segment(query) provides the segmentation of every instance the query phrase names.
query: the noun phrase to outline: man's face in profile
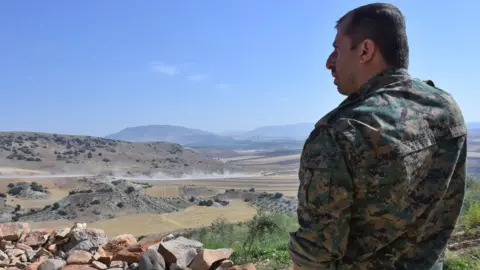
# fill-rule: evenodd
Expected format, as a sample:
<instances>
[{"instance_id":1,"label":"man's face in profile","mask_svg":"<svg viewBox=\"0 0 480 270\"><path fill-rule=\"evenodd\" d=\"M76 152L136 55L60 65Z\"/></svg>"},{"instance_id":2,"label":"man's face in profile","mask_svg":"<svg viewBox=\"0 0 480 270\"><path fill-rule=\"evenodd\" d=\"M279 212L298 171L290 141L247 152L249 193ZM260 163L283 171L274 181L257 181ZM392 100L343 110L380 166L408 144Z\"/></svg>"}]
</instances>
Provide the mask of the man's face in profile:
<instances>
[{"instance_id":1,"label":"man's face in profile","mask_svg":"<svg viewBox=\"0 0 480 270\"><path fill-rule=\"evenodd\" d=\"M334 49L327 59L326 66L331 71L334 78L334 83L337 87L337 90L343 95L349 95L357 90L355 86L354 80L359 61L359 59L356 48L352 48L351 38L343 33L346 23L348 23L348 17L337 26L337 33L333 45Z\"/></svg>"}]
</instances>

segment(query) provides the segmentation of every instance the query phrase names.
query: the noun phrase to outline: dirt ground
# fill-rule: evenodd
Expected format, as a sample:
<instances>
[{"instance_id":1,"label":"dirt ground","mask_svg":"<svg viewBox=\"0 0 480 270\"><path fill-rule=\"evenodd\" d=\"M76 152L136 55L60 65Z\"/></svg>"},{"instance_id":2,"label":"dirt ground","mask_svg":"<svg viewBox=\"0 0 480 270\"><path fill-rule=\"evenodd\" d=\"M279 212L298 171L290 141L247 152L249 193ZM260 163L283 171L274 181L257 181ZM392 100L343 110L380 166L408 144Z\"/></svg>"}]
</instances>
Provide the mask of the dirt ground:
<instances>
[{"instance_id":1,"label":"dirt ground","mask_svg":"<svg viewBox=\"0 0 480 270\"><path fill-rule=\"evenodd\" d=\"M147 182L153 186L144 190L149 195L163 197L177 197L185 195L183 187L190 185L198 187L204 187L197 196L212 196L212 194L221 193L228 189L247 190L253 188L257 191L280 192L287 196L296 196L298 187L298 177L295 170L296 166L275 164L275 162L298 159L298 155L285 155L287 156L263 157L233 161L238 163L247 162L243 164L248 168L256 167L269 172L283 172L283 175L277 175L246 177L182 180L131 180L137 182ZM233 222L247 220L255 215L256 209L249 204L242 201L231 201L227 207L215 207L195 206L189 207L182 211L165 214L142 213L125 216L118 215L112 219L92 223L88 226L104 229L110 237L127 232L131 233L136 236L155 233L167 232L181 229L208 226L216 219L223 218ZM78 181L81 177L65 177L49 178L35 177L31 178L21 176L14 178L0 178L0 192L6 192L8 183L27 182L34 181L47 188L52 194L48 200L31 200L9 197L7 202L12 205L20 204L23 209L50 205L68 195L69 190L80 188L82 183ZM33 223L32 228L51 227L49 228L61 228L73 226L74 221L68 220L52 220L52 221Z\"/></svg>"},{"instance_id":2,"label":"dirt ground","mask_svg":"<svg viewBox=\"0 0 480 270\"><path fill-rule=\"evenodd\" d=\"M275 176L263 176L239 178L203 179L199 180L159 180L137 181L138 182L149 182L153 187L145 190L147 195L162 197L177 197L182 195L180 190L182 186L189 185L202 186L207 187L222 194L226 189L241 189L239 190L254 188L258 191L275 192L280 192L287 196L296 196L298 187L298 180L296 175L279 175ZM0 192L6 192L8 183L29 182L34 181L47 188L51 193L50 199L44 200L30 200L10 197L8 202L13 205L20 204L23 208L40 207L51 204L68 195L68 191L79 187L79 182L75 181L79 178L11 178L9 179L0 179Z\"/></svg>"},{"instance_id":3,"label":"dirt ground","mask_svg":"<svg viewBox=\"0 0 480 270\"><path fill-rule=\"evenodd\" d=\"M158 233L168 232L181 229L202 227L210 225L213 221L219 218L224 218L232 222L243 221L250 219L255 215L257 209L242 201L232 201L228 206L216 208L217 207L193 206L188 208L181 212L177 212L165 214L159 214L141 213L133 215L123 216L98 222L89 223L88 226L105 230L108 236L111 237L128 232L136 236ZM72 227L73 221L57 220L55 221L39 222L31 224L31 228L57 228Z\"/></svg>"}]
</instances>

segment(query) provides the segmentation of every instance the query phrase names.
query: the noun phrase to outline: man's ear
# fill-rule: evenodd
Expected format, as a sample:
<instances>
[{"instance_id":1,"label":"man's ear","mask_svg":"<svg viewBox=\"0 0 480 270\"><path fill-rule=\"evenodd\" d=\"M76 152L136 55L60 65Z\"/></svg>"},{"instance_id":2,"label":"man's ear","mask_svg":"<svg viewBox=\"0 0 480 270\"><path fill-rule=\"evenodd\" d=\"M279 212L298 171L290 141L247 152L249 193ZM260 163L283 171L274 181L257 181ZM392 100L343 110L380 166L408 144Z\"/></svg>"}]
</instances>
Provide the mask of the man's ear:
<instances>
[{"instance_id":1,"label":"man's ear","mask_svg":"<svg viewBox=\"0 0 480 270\"><path fill-rule=\"evenodd\" d=\"M372 40L368 39L365 40L359 44L359 48L360 59L361 63L366 63L372 60L376 50L376 45Z\"/></svg>"}]
</instances>

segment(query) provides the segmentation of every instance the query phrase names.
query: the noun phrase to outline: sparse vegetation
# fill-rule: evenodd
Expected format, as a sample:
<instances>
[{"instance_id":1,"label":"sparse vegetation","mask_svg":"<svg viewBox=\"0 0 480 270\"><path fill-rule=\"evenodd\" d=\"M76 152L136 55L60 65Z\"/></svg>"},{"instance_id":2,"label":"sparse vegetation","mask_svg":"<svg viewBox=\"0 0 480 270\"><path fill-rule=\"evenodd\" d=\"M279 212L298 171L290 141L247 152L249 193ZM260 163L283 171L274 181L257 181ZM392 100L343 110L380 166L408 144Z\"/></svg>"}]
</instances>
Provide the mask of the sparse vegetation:
<instances>
[{"instance_id":1,"label":"sparse vegetation","mask_svg":"<svg viewBox=\"0 0 480 270\"><path fill-rule=\"evenodd\" d=\"M287 249L287 245L289 238L288 232L296 229L297 223L295 216L290 214L284 214L260 211L251 221L233 224L224 219L219 219L213 222L210 227L203 228L193 232L187 236L202 242L206 248L210 248L215 249L227 246L233 248L234 252L230 258L234 261L240 263L257 262L267 260L271 262L259 269L284 269L288 267L290 261Z\"/></svg>"},{"instance_id":2,"label":"sparse vegetation","mask_svg":"<svg viewBox=\"0 0 480 270\"><path fill-rule=\"evenodd\" d=\"M59 203L55 202L52 207L52 210L56 210L59 209L60 206Z\"/></svg>"},{"instance_id":3,"label":"sparse vegetation","mask_svg":"<svg viewBox=\"0 0 480 270\"><path fill-rule=\"evenodd\" d=\"M131 186L127 187L127 188L125 192L128 194L129 194L135 191L135 188Z\"/></svg>"},{"instance_id":4,"label":"sparse vegetation","mask_svg":"<svg viewBox=\"0 0 480 270\"><path fill-rule=\"evenodd\" d=\"M468 177L467 182L467 190L463 206L461 215L455 229L454 233L464 232L467 238L470 235L474 237L478 237L480 230L480 180L476 177ZM480 269L480 247L473 246L466 252L447 252L444 267L445 270L461 270Z\"/></svg>"},{"instance_id":5,"label":"sparse vegetation","mask_svg":"<svg viewBox=\"0 0 480 270\"><path fill-rule=\"evenodd\" d=\"M78 170L77 164L84 164L86 170L90 170L96 173L105 173L111 170L111 165L120 163L124 166L132 166L131 175L140 175L153 168L160 170L165 169L173 174L179 172L183 173L187 170L197 170L214 171L224 167L224 164L191 151L185 151L182 146L172 143L165 142L143 143L134 143L98 137L26 132L0 132L0 158L5 160L9 166L32 170L41 170L45 168L54 173L62 172L66 169ZM154 163L141 162L143 161L155 160Z\"/></svg>"},{"instance_id":6,"label":"sparse vegetation","mask_svg":"<svg viewBox=\"0 0 480 270\"><path fill-rule=\"evenodd\" d=\"M32 182L30 185L30 188L34 191L41 192L45 192L45 191L44 187L36 182Z\"/></svg>"},{"instance_id":7,"label":"sparse vegetation","mask_svg":"<svg viewBox=\"0 0 480 270\"><path fill-rule=\"evenodd\" d=\"M296 229L296 219L295 215L296 203L290 190L278 189L285 193L272 191L275 187L256 186L254 180L243 186L229 184L207 185L215 195L215 189L223 190L227 187L236 187L225 190L225 198L209 195L206 189L199 191L198 186L189 190L177 189L169 187L156 194L152 193L158 188L157 183L151 190L142 190L153 186L148 183L134 182L123 183L124 179L111 182L121 196L114 196L104 193L113 192L112 188L99 186L90 187L82 182L79 186L68 186L85 190L73 190L68 194L73 196L50 205L34 207L19 207L13 214L14 205L22 201L9 196L9 213L14 221L24 221L26 215L39 215L47 214L58 219L58 215L67 220L76 218L76 215L94 216L99 220L114 216L115 211L123 213L143 212L137 210L134 198L146 194L150 196L147 201L156 196L162 196L162 203L170 204L179 209L169 209L165 212L177 211L190 205L217 206L228 202L230 198L243 200L257 207L261 211L252 221L233 224L223 220L218 220L194 236L204 243L206 248L215 248L232 247L235 251L232 258L237 263L270 260L270 265L256 269L286 269L290 261L286 249L288 238L288 232ZM133 164L132 168L122 168L122 174L135 177L139 172L136 167L147 170L153 175L157 172L154 168L171 172L177 174L176 168L192 167L196 164L208 163L208 160L196 160L194 164L180 154L191 153L186 149L160 146L156 143L146 144L133 155L129 156L129 148L138 147L141 143L129 144L128 148L116 148L110 144L108 139L87 137L81 137L58 135L20 136L13 136L9 145L4 139L9 137L0 135L0 152L4 154L1 158L12 157L7 163L14 163L20 156L22 167L34 170L27 166L42 166L30 161L52 161L61 164L62 168L66 167L65 162L83 162L97 166L108 166L116 168L110 164L121 164L127 160ZM454 232L463 232L467 235L480 236L480 181L470 178L468 182L468 189L461 217ZM447 252L444 269L480 269L480 251L475 249L465 253L462 246L461 252ZM37 180L44 185L34 182L27 184L33 191L42 192L46 190L45 185L53 192L54 187ZM9 183L9 187L15 195L17 184ZM216 211L215 207L205 208L199 211ZM123 142L112 142L113 145L128 144ZM0 193L0 198L6 198L6 193ZM113 199L105 203L107 197ZM101 207L108 204L109 209ZM122 154L124 159L118 162ZM47 150L42 149L48 144ZM80 193L94 193L89 195Z\"/></svg>"},{"instance_id":8,"label":"sparse vegetation","mask_svg":"<svg viewBox=\"0 0 480 270\"><path fill-rule=\"evenodd\" d=\"M211 200L202 200L197 204L200 206L207 206L209 207L213 205L213 201Z\"/></svg>"}]
</instances>

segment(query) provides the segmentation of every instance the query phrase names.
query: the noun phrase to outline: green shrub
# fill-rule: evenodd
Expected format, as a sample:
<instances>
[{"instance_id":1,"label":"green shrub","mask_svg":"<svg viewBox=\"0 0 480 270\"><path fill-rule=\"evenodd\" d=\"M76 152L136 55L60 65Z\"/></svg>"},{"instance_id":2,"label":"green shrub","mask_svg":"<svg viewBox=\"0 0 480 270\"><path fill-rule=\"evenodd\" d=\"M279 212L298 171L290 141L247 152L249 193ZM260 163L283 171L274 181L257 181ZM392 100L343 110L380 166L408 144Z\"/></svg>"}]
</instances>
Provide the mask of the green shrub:
<instances>
[{"instance_id":1,"label":"green shrub","mask_svg":"<svg viewBox=\"0 0 480 270\"><path fill-rule=\"evenodd\" d=\"M225 219L218 219L212 223L210 227L203 228L187 236L204 243L205 247L213 249L231 247L234 251L230 259L239 264L243 263L263 261L269 259L272 263L287 266L290 262L287 247L289 236L288 232L295 230L297 225L296 217L292 215L259 211L252 220L235 224L227 222Z\"/></svg>"},{"instance_id":2,"label":"green shrub","mask_svg":"<svg viewBox=\"0 0 480 270\"><path fill-rule=\"evenodd\" d=\"M466 231L468 232L472 229L480 226L480 202L473 202L470 206L468 210L466 212L462 217L462 221Z\"/></svg>"},{"instance_id":3,"label":"green shrub","mask_svg":"<svg viewBox=\"0 0 480 270\"><path fill-rule=\"evenodd\" d=\"M443 270L467 270L480 269L480 255L478 250L473 250L468 252L459 254L453 253L447 253L444 263Z\"/></svg>"},{"instance_id":4,"label":"green shrub","mask_svg":"<svg viewBox=\"0 0 480 270\"><path fill-rule=\"evenodd\" d=\"M55 202L53 205L52 210L57 210L60 206L58 202Z\"/></svg>"}]
</instances>

